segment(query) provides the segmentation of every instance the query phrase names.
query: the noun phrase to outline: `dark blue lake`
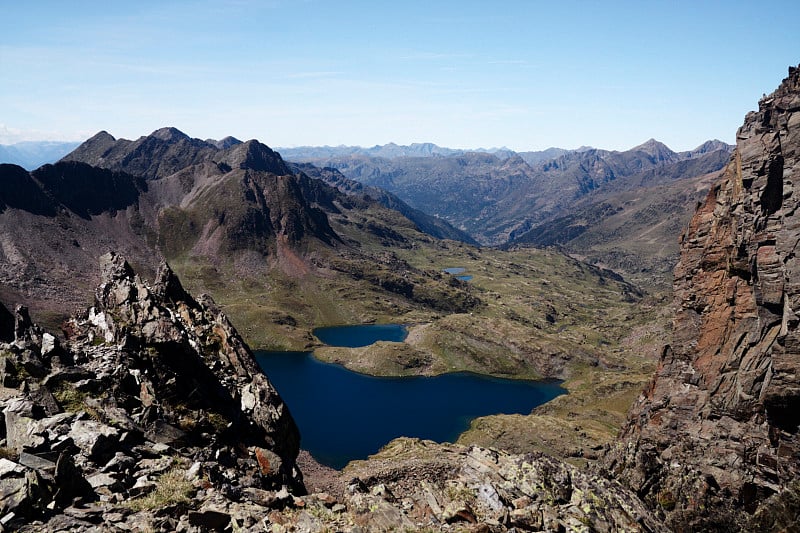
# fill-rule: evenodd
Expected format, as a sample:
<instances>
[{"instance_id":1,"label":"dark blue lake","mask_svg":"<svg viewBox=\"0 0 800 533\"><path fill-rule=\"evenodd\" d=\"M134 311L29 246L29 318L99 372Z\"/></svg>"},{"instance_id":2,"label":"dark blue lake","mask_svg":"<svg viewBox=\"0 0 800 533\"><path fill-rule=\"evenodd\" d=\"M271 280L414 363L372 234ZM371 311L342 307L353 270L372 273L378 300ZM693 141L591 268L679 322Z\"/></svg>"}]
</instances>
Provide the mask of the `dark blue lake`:
<instances>
[{"instance_id":1,"label":"dark blue lake","mask_svg":"<svg viewBox=\"0 0 800 533\"><path fill-rule=\"evenodd\" d=\"M363 325L354 325L336 326L315 328L312 333L322 342L330 346L349 347L353 348L367 346L379 340L398 342L402 342L407 335L406 327L398 324L367 324Z\"/></svg>"},{"instance_id":2,"label":"dark blue lake","mask_svg":"<svg viewBox=\"0 0 800 533\"><path fill-rule=\"evenodd\" d=\"M452 442L466 429L473 418L496 413L528 413L535 407L565 392L557 383L505 380L464 373L450 374L432 377L380 378L354 373L338 365L319 362L310 353L294 352L255 352L258 362L287 404L299 427L302 437L301 446L312 454L319 462L340 469L351 460L366 458L394 438L404 436Z\"/></svg>"},{"instance_id":3,"label":"dark blue lake","mask_svg":"<svg viewBox=\"0 0 800 533\"><path fill-rule=\"evenodd\" d=\"M456 278L462 281L469 281L473 279L473 276L471 275L463 275L459 276L456 276Z\"/></svg>"}]
</instances>

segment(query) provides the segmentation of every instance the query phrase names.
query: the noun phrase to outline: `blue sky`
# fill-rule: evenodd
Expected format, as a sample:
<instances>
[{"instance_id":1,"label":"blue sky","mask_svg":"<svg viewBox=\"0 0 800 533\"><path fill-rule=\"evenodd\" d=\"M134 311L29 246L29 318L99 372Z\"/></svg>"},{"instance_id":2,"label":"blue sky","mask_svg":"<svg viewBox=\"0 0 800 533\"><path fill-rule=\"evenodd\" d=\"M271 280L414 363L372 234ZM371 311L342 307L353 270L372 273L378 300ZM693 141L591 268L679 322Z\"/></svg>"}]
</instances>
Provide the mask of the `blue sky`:
<instances>
[{"instance_id":1,"label":"blue sky","mask_svg":"<svg viewBox=\"0 0 800 533\"><path fill-rule=\"evenodd\" d=\"M433 142L443 146L466 148L506 146L519 151L586 145L625 150L654 136L676 150L689 149L712 137L732 143L746 112L756 108L759 97L775 89L791 65L800 64L800 2L778 0L771 2L605 2L467 1L341 2L320 0L123 2L0 0L0 144L26 140L81 140L103 129L117 137L136 138L168 124L198 138L256 138L272 146Z\"/></svg>"}]
</instances>

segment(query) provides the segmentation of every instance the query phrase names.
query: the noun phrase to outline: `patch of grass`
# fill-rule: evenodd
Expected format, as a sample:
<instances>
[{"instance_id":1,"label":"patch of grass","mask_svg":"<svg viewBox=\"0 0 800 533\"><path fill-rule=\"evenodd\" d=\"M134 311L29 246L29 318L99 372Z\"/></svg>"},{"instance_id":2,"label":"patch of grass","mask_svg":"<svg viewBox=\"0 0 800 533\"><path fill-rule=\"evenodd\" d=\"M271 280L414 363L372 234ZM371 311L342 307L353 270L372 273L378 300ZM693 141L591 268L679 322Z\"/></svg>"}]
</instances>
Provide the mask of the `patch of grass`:
<instances>
[{"instance_id":1,"label":"patch of grass","mask_svg":"<svg viewBox=\"0 0 800 533\"><path fill-rule=\"evenodd\" d=\"M86 394L80 391L70 383L66 382L61 382L56 389L52 391L53 395L64 410L68 412L76 412L84 409Z\"/></svg>"},{"instance_id":2,"label":"patch of grass","mask_svg":"<svg viewBox=\"0 0 800 533\"><path fill-rule=\"evenodd\" d=\"M475 501L475 494L473 490L466 486L460 483L449 483L445 489L445 496L452 501L458 501L468 503Z\"/></svg>"},{"instance_id":3,"label":"patch of grass","mask_svg":"<svg viewBox=\"0 0 800 533\"><path fill-rule=\"evenodd\" d=\"M195 491L195 488L192 482L187 480L185 476L185 470L178 465L174 465L172 468L160 476L156 482L156 487L153 491L146 495L129 501L127 505L132 511L142 511L159 509L170 506L181 504L188 504Z\"/></svg>"},{"instance_id":4,"label":"patch of grass","mask_svg":"<svg viewBox=\"0 0 800 533\"><path fill-rule=\"evenodd\" d=\"M676 499L670 490L666 490L659 493L657 497L657 502L661 508L667 511L671 511L675 508L676 504Z\"/></svg>"},{"instance_id":5,"label":"patch of grass","mask_svg":"<svg viewBox=\"0 0 800 533\"><path fill-rule=\"evenodd\" d=\"M102 420L98 410L87 403L87 393L80 391L72 384L68 382L62 382L51 392L61 407L67 412L76 413L82 410L93 419L98 421Z\"/></svg>"},{"instance_id":6,"label":"patch of grass","mask_svg":"<svg viewBox=\"0 0 800 533\"><path fill-rule=\"evenodd\" d=\"M3 446L4 447L0 447L0 458L7 459L13 461L17 461L19 457L17 452L15 449Z\"/></svg>"},{"instance_id":7,"label":"patch of grass","mask_svg":"<svg viewBox=\"0 0 800 533\"><path fill-rule=\"evenodd\" d=\"M87 397L87 393L79 390L71 383L65 381L58 384L58 386L52 391L53 395L65 411L72 412L76 412L84 409L86 405L85 401Z\"/></svg>"},{"instance_id":8,"label":"patch of grass","mask_svg":"<svg viewBox=\"0 0 800 533\"><path fill-rule=\"evenodd\" d=\"M229 422L224 416L218 413L214 412L208 412L207 417L209 422L216 433L220 433L227 429Z\"/></svg>"}]
</instances>

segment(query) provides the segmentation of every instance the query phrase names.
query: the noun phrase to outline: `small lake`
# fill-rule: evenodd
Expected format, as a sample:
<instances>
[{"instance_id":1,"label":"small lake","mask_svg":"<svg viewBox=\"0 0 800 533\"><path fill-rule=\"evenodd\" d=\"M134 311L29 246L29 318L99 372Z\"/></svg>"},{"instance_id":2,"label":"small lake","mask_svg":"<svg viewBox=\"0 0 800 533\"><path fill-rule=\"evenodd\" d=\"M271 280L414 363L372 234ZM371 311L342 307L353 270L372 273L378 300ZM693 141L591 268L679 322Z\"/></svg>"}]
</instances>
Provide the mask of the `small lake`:
<instances>
[{"instance_id":1,"label":"small lake","mask_svg":"<svg viewBox=\"0 0 800 533\"><path fill-rule=\"evenodd\" d=\"M383 378L354 373L341 366L317 361L309 352L262 352L255 353L258 362L287 404L302 434L301 447L309 451L319 462L339 469L352 460L366 458L394 438L404 436L451 442L467 429L471 420L480 416L501 413L527 414L534 408L565 392L557 383L497 379L466 373L448 374L432 377Z\"/></svg>"},{"instance_id":2,"label":"small lake","mask_svg":"<svg viewBox=\"0 0 800 533\"><path fill-rule=\"evenodd\" d=\"M380 340L396 342L401 342L408 336L405 326L397 324L365 324L363 325L352 325L315 328L312 333L322 342L330 346L347 347L353 348L367 346Z\"/></svg>"},{"instance_id":3,"label":"small lake","mask_svg":"<svg viewBox=\"0 0 800 533\"><path fill-rule=\"evenodd\" d=\"M451 268L446 268L441 271L447 274L453 275L457 279L463 281L469 281L473 279L473 275L464 275L466 268L462 267L449 267Z\"/></svg>"}]
</instances>

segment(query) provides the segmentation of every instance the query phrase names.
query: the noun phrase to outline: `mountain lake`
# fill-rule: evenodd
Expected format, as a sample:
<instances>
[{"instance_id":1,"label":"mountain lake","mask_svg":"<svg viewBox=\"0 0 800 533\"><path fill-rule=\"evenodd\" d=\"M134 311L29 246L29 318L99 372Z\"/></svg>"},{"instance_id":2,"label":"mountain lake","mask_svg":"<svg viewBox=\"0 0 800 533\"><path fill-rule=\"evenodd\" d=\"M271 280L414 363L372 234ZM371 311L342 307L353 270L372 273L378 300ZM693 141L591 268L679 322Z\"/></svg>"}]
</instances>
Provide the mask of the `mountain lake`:
<instances>
[{"instance_id":1,"label":"mountain lake","mask_svg":"<svg viewBox=\"0 0 800 533\"><path fill-rule=\"evenodd\" d=\"M402 342L408 336L405 326L398 324L365 324L363 325L351 325L314 328L313 333L322 343L332 346L353 348L367 346L378 341Z\"/></svg>"},{"instance_id":2,"label":"mountain lake","mask_svg":"<svg viewBox=\"0 0 800 533\"><path fill-rule=\"evenodd\" d=\"M276 352L256 351L255 355L259 364L287 404L301 432L301 447L307 450L321 463L339 469L352 460L364 459L398 436L416 437L442 442L454 442L474 418L492 414L527 414L534 408L565 392L557 382L530 381L502 379L467 373L454 373L431 377L374 377L350 371L339 365L320 362L309 352ZM405 327L382 328L395 337L376 340L395 340L399 334L397 328L402 328L402 340L405 336ZM365 333L356 327L347 326L347 332L358 335ZM363 329L372 329L375 334L374 324ZM323 341L317 331L313 332Z\"/></svg>"},{"instance_id":3,"label":"mountain lake","mask_svg":"<svg viewBox=\"0 0 800 533\"><path fill-rule=\"evenodd\" d=\"M461 267L450 267L442 270L442 272L448 274L453 275L457 279L463 281L468 281L472 280L473 276L471 275L463 275L467 268Z\"/></svg>"}]
</instances>

